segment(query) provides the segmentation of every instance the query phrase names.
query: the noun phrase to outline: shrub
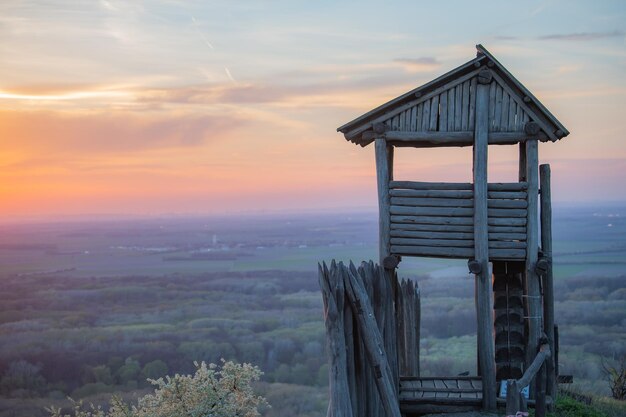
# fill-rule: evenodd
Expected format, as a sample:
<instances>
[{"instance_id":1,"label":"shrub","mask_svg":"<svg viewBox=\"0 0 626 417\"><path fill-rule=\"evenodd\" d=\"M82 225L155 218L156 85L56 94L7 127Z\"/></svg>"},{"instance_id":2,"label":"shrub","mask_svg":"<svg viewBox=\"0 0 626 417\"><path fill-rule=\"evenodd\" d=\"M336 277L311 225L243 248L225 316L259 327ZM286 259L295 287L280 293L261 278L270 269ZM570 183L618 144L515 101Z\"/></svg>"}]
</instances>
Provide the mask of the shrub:
<instances>
[{"instance_id":1,"label":"shrub","mask_svg":"<svg viewBox=\"0 0 626 417\"><path fill-rule=\"evenodd\" d=\"M612 364L602 360L602 367L607 379L608 379L613 398L620 400L626 400L626 356L622 356L619 360L613 361L616 363Z\"/></svg>"},{"instance_id":2,"label":"shrub","mask_svg":"<svg viewBox=\"0 0 626 417\"><path fill-rule=\"evenodd\" d=\"M73 417L169 417L173 416L196 417L208 416L221 417L239 416L244 417L259 417L258 407L267 405L265 398L255 395L250 382L257 381L262 373L258 368L249 364L239 364L223 361L221 368L214 364L206 365L206 363L196 364L196 371L194 375L178 375L149 381L156 386L154 393L140 398L136 406L127 406L120 398L112 397L108 411L92 405L88 410L84 410L81 402L74 402ZM72 417L72 414L63 414L61 410L53 407L48 410L52 417Z\"/></svg>"}]
</instances>

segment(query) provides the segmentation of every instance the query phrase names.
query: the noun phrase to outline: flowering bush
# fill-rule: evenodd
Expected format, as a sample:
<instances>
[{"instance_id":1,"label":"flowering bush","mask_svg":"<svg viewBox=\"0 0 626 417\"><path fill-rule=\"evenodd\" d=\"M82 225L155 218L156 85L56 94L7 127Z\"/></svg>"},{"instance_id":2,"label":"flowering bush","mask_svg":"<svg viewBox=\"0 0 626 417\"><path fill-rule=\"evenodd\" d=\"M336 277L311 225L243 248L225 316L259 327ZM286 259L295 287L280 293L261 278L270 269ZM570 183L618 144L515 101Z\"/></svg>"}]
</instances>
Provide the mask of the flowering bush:
<instances>
[{"instance_id":1,"label":"flowering bush","mask_svg":"<svg viewBox=\"0 0 626 417\"><path fill-rule=\"evenodd\" d=\"M197 369L194 375L177 375L148 381L157 387L153 393L140 398L137 405L129 406L116 396L111 399L108 411L91 405L89 410L84 410L81 402L74 402L74 417L236 417L255 417L260 415L258 410L260 406L267 405L265 398L255 395L250 382L258 380L262 372L254 365L222 361L221 368L214 364L195 363ZM51 417L73 417L69 414L62 414L61 409L49 408Z\"/></svg>"}]
</instances>

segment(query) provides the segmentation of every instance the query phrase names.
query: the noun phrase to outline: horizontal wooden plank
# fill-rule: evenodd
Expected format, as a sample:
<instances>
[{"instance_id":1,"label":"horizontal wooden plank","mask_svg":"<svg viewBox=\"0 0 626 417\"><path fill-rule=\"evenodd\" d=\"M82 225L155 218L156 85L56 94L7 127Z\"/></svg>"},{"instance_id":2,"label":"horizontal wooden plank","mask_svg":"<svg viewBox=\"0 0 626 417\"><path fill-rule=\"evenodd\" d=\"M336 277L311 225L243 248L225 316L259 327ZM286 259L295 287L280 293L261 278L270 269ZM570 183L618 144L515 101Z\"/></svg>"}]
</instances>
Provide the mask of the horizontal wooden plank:
<instances>
[{"instance_id":1,"label":"horizontal wooden plank","mask_svg":"<svg viewBox=\"0 0 626 417\"><path fill-rule=\"evenodd\" d=\"M423 190L401 189L390 189L390 196L395 197L404 197L427 198L438 198L461 199L473 199L473 191L469 190Z\"/></svg>"},{"instance_id":2,"label":"horizontal wooden plank","mask_svg":"<svg viewBox=\"0 0 626 417\"><path fill-rule=\"evenodd\" d=\"M473 225L473 218L469 217L447 217L425 216L394 215L393 215L391 215L391 223L429 224L444 225ZM515 222L523 219L512 219L514 222L507 222L502 220L509 220L507 219L501 219L493 218L494 225L516 225ZM524 223L519 225L525 225L525 218Z\"/></svg>"},{"instance_id":3,"label":"horizontal wooden plank","mask_svg":"<svg viewBox=\"0 0 626 417\"><path fill-rule=\"evenodd\" d=\"M527 217L527 209L499 209L495 208L493 209L488 209L488 217Z\"/></svg>"},{"instance_id":4,"label":"horizontal wooden plank","mask_svg":"<svg viewBox=\"0 0 626 417\"><path fill-rule=\"evenodd\" d=\"M423 131L388 131L384 133L385 139L392 141L422 143L427 143L444 145L448 144L465 143L469 145L473 142L473 132L466 131L458 132Z\"/></svg>"},{"instance_id":5,"label":"horizontal wooden plank","mask_svg":"<svg viewBox=\"0 0 626 417\"><path fill-rule=\"evenodd\" d=\"M430 381L434 380L451 381L472 381L473 384L481 384L482 387L482 381L481 377L473 375L465 375L463 376L400 376L401 384L411 381Z\"/></svg>"},{"instance_id":6,"label":"horizontal wooden plank","mask_svg":"<svg viewBox=\"0 0 626 417\"><path fill-rule=\"evenodd\" d=\"M403 189L426 190L472 190L473 188L471 183L460 183L432 182L426 182L404 181L390 181L390 188L395 189Z\"/></svg>"},{"instance_id":7,"label":"horizontal wooden plank","mask_svg":"<svg viewBox=\"0 0 626 417\"><path fill-rule=\"evenodd\" d=\"M390 188L395 189L433 190L473 190L473 183L445 182L428 182L406 181L390 181ZM488 183L488 191L526 191L529 185L525 182L516 182L514 183Z\"/></svg>"},{"instance_id":8,"label":"horizontal wooden plank","mask_svg":"<svg viewBox=\"0 0 626 417\"><path fill-rule=\"evenodd\" d=\"M472 217L474 213L472 208L464 207L434 207L428 206L424 207L418 206L406 206L392 205L389 212L393 215L430 216ZM509 218L523 218L527 217L527 209L488 209L488 216L496 218L498 217Z\"/></svg>"},{"instance_id":9,"label":"horizontal wooden plank","mask_svg":"<svg viewBox=\"0 0 626 417\"><path fill-rule=\"evenodd\" d=\"M391 204L394 205L410 206L415 207L473 207L473 199L449 198L424 198L402 197L395 197L391 196Z\"/></svg>"},{"instance_id":10,"label":"horizontal wooden plank","mask_svg":"<svg viewBox=\"0 0 626 417\"><path fill-rule=\"evenodd\" d=\"M391 245L421 246L454 247L474 247L474 240L444 239L429 239L407 238L401 238L391 237Z\"/></svg>"},{"instance_id":11,"label":"horizontal wooden plank","mask_svg":"<svg viewBox=\"0 0 626 417\"><path fill-rule=\"evenodd\" d=\"M527 200L527 192L523 191L488 191L488 199L518 199Z\"/></svg>"},{"instance_id":12,"label":"horizontal wooden plank","mask_svg":"<svg viewBox=\"0 0 626 417\"><path fill-rule=\"evenodd\" d=\"M452 225L473 225L473 217L450 217L428 216L404 215L391 215L391 223L398 223L421 224ZM495 226L526 226L526 218L508 218L488 217L488 225Z\"/></svg>"},{"instance_id":13,"label":"horizontal wooden plank","mask_svg":"<svg viewBox=\"0 0 626 417\"><path fill-rule=\"evenodd\" d=\"M526 242L512 241L495 241L490 240L489 243L489 249L526 249Z\"/></svg>"},{"instance_id":14,"label":"horizontal wooden plank","mask_svg":"<svg viewBox=\"0 0 626 417\"><path fill-rule=\"evenodd\" d=\"M489 199L488 202L488 208L501 208L522 209L526 209L528 204L526 200L518 200L496 199Z\"/></svg>"},{"instance_id":15,"label":"horizontal wooden plank","mask_svg":"<svg viewBox=\"0 0 626 417\"><path fill-rule=\"evenodd\" d=\"M482 402L481 395L476 398L455 397L437 397L433 395L428 397L413 397L400 395L399 399L400 403L400 408L402 412L415 412L415 410L421 410L422 407L428 404L440 404L443 406L473 406L480 405ZM443 410L438 408L426 412L431 413ZM466 410L447 410L449 412L468 411ZM421 408L410 408L414 402L415 406Z\"/></svg>"},{"instance_id":16,"label":"horizontal wooden plank","mask_svg":"<svg viewBox=\"0 0 626 417\"><path fill-rule=\"evenodd\" d=\"M491 225L493 226L488 226L488 232L491 233L520 233L525 235L526 234L526 230L525 226L507 226L503 225L499 226Z\"/></svg>"},{"instance_id":17,"label":"horizontal wooden plank","mask_svg":"<svg viewBox=\"0 0 626 417\"><path fill-rule=\"evenodd\" d=\"M518 240L526 240L526 233L489 233L489 240L511 241Z\"/></svg>"},{"instance_id":18,"label":"horizontal wooden plank","mask_svg":"<svg viewBox=\"0 0 626 417\"><path fill-rule=\"evenodd\" d=\"M473 232L466 233L460 232L447 232L425 231L401 230L391 230L391 237L415 238L422 239L450 239L473 240Z\"/></svg>"},{"instance_id":19,"label":"horizontal wooden plank","mask_svg":"<svg viewBox=\"0 0 626 417\"><path fill-rule=\"evenodd\" d=\"M419 224L397 223L391 222L391 230L402 231L421 231L444 232L466 233L470 233L473 235L473 225L449 225L427 224Z\"/></svg>"},{"instance_id":20,"label":"horizontal wooden plank","mask_svg":"<svg viewBox=\"0 0 626 417\"><path fill-rule=\"evenodd\" d=\"M473 239L450 239L428 238L396 237L392 237L390 241L392 245L407 246L421 246L444 247L473 247L474 243ZM510 241L489 241L489 249L526 249L526 242Z\"/></svg>"},{"instance_id":21,"label":"horizontal wooden plank","mask_svg":"<svg viewBox=\"0 0 626 417\"><path fill-rule=\"evenodd\" d=\"M513 183L488 183L488 191L523 191L527 190L528 186L528 182L517 182Z\"/></svg>"},{"instance_id":22,"label":"horizontal wooden plank","mask_svg":"<svg viewBox=\"0 0 626 417\"><path fill-rule=\"evenodd\" d=\"M473 216L473 208L444 207L416 207L398 206L392 205L389 212L393 215L403 215L426 216L440 216L463 217L469 217ZM493 210L499 210L498 208ZM496 217L495 213L493 217ZM513 217L512 215L507 217Z\"/></svg>"},{"instance_id":23,"label":"horizontal wooden plank","mask_svg":"<svg viewBox=\"0 0 626 417\"><path fill-rule=\"evenodd\" d=\"M524 132L490 132L488 138L488 144L500 145L520 143L533 140L547 141L547 136L542 132L536 135L529 135Z\"/></svg>"},{"instance_id":24,"label":"horizontal wooden plank","mask_svg":"<svg viewBox=\"0 0 626 417\"><path fill-rule=\"evenodd\" d=\"M390 253L400 255L428 256L450 258L472 258L474 255L474 248L444 247L416 246L392 245Z\"/></svg>"},{"instance_id":25,"label":"horizontal wooden plank","mask_svg":"<svg viewBox=\"0 0 626 417\"><path fill-rule=\"evenodd\" d=\"M526 226L526 218L508 218L488 217L488 225L497 226Z\"/></svg>"},{"instance_id":26,"label":"horizontal wooden plank","mask_svg":"<svg viewBox=\"0 0 626 417\"><path fill-rule=\"evenodd\" d=\"M419 387L402 387L401 393L414 391L425 392L433 392L445 394L446 393L482 393L482 388L441 388Z\"/></svg>"},{"instance_id":27,"label":"horizontal wooden plank","mask_svg":"<svg viewBox=\"0 0 626 417\"><path fill-rule=\"evenodd\" d=\"M397 197L391 196L391 205L398 205L418 207L473 207L473 198L430 198L408 197ZM488 202L488 208L499 208L522 209L527 208L527 200L490 199Z\"/></svg>"},{"instance_id":28,"label":"horizontal wooden plank","mask_svg":"<svg viewBox=\"0 0 626 417\"><path fill-rule=\"evenodd\" d=\"M363 135L366 140L370 136L383 137L388 141L396 145L401 145L417 147L422 147L426 145L430 147L443 146L469 146L473 144L474 140L474 132L470 131L414 131L393 130L380 134L373 132L368 137L367 132ZM524 132L490 132L488 135L488 144L512 144L524 142L531 140L544 140L548 138L544 135L529 135Z\"/></svg>"},{"instance_id":29,"label":"horizontal wooden plank","mask_svg":"<svg viewBox=\"0 0 626 417\"><path fill-rule=\"evenodd\" d=\"M526 249L489 249L489 259L506 260L521 260L525 259L526 255Z\"/></svg>"}]
</instances>

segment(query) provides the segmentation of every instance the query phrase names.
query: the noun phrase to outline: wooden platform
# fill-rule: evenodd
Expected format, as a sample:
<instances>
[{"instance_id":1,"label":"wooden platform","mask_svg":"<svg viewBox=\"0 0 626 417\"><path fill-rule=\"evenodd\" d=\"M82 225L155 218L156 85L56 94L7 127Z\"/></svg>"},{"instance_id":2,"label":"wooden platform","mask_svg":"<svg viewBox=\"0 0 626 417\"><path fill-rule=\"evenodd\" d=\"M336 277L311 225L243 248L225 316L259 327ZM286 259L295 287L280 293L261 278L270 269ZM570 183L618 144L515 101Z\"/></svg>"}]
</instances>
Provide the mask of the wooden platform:
<instances>
[{"instance_id":1,"label":"wooden platform","mask_svg":"<svg viewBox=\"0 0 626 417\"><path fill-rule=\"evenodd\" d=\"M482 408L482 381L480 377L472 376L458 376L456 377L401 377L399 399L401 412L409 415L426 413L468 411Z\"/></svg>"}]
</instances>

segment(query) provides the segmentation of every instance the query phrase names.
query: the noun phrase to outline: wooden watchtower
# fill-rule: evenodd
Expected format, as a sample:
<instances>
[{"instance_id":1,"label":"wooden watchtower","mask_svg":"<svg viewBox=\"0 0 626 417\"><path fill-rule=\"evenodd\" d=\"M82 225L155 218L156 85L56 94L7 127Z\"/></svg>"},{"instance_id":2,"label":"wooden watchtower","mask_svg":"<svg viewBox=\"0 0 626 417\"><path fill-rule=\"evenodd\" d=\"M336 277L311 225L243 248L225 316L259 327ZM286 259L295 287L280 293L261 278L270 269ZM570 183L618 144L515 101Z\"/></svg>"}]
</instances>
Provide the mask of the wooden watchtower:
<instances>
[{"instance_id":1,"label":"wooden watchtower","mask_svg":"<svg viewBox=\"0 0 626 417\"><path fill-rule=\"evenodd\" d=\"M364 147L374 143L375 151L379 206L380 264L391 272L404 256L466 259L471 272L475 274L478 352L478 372L482 385L482 408L494 409L496 405L497 380L508 380L511 389L522 390L515 384L531 382L531 398L537 398L538 408L545 393L554 397L556 376L549 352L554 352L554 324L551 261L551 245L549 165L541 166L541 202L538 157L538 142L554 142L568 135L567 129L502 65L482 46L478 44L475 58L428 83L406 93L338 128L347 140ZM394 148L399 147L427 148L473 146L473 183L418 182L393 178ZM512 183L489 183L487 176L488 145L519 145L519 181ZM513 395L511 402L519 401L519 395ZM400 387L400 403L404 395Z\"/></svg>"}]
</instances>

